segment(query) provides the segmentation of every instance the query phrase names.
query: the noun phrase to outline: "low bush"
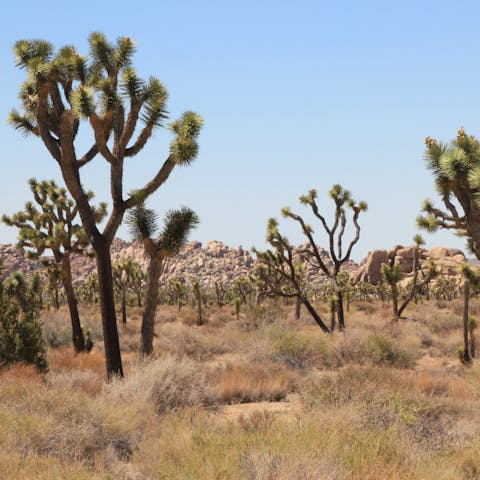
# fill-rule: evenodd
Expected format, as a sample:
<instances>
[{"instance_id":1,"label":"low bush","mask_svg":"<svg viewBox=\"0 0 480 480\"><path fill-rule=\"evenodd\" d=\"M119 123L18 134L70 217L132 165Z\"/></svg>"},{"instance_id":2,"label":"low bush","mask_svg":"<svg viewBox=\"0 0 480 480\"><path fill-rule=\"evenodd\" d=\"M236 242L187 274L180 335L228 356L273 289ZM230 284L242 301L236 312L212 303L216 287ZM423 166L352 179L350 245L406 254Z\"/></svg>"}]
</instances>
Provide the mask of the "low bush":
<instances>
[{"instance_id":1,"label":"low bush","mask_svg":"<svg viewBox=\"0 0 480 480\"><path fill-rule=\"evenodd\" d=\"M365 355L375 364L392 366L400 368L412 368L415 364L415 356L410 352L400 346L397 341L388 335L380 334L374 334L366 339L365 344Z\"/></svg>"},{"instance_id":2,"label":"low bush","mask_svg":"<svg viewBox=\"0 0 480 480\"><path fill-rule=\"evenodd\" d=\"M124 380L114 380L105 387L105 392L108 397L127 402L134 400L142 402L151 402L154 406L157 413L161 414L171 410L177 410L188 406L199 405L209 406L215 404L215 397L208 385L205 373L200 366L188 358L180 358L169 355L164 357L145 362L132 374Z\"/></svg>"}]
</instances>

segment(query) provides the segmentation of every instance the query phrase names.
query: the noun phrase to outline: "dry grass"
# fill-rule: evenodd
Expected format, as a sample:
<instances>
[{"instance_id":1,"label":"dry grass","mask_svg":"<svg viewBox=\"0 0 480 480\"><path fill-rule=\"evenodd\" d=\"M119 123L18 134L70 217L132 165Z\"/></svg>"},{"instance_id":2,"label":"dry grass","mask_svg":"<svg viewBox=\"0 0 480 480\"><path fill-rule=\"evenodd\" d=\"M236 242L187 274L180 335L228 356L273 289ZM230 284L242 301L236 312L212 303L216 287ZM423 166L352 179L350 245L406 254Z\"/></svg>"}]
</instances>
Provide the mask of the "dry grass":
<instances>
[{"instance_id":1,"label":"dry grass","mask_svg":"<svg viewBox=\"0 0 480 480\"><path fill-rule=\"evenodd\" d=\"M192 479L224 479L437 480L472 480L480 477L480 363L467 368L457 362L455 350L462 341L458 303L433 301L409 306L407 319L392 326L390 306L365 302L352 305L345 334L324 335L303 310L299 322L293 318L293 306L255 307L243 310L238 322L228 306L221 309L209 307L206 313L209 323L201 327L188 324L196 312L185 306L179 314L174 306L159 308L154 359L141 364L137 354L142 310L130 307L127 326L119 326L126 378L106 385L99 315L97 307L81 308L81 319L94 330L95 348L90 355L73 355L66 309L44 313L45 334L49 341L49 374L41 376L32 368L19 365L0 372L0 479ZM263 408L264 403L246 405L242 402L279 401L277 410ZM237 413L230 418L221 412L231 408ZM473 310L480 311L480 302L475 300ZM291 403L291 392L301 399ZM217 410L208 407L229 403ZM295 404L295 409L279 408Z\"/></svg>"},{"instance_id":2,"label":"dry grass","mask_svg":"<svg viewBox=\"0 0 480 480\"><path fill-rule=\"evenodd\" d=\"M216 393L221 403L237 403L267 401L279 401L285 399L286 396L297 389L300 382L299 376L294 372L281 365L276 365L272 363L257 365L238 363L217 370L212 376L210 382Z\"/></svg>"}]
</instances>

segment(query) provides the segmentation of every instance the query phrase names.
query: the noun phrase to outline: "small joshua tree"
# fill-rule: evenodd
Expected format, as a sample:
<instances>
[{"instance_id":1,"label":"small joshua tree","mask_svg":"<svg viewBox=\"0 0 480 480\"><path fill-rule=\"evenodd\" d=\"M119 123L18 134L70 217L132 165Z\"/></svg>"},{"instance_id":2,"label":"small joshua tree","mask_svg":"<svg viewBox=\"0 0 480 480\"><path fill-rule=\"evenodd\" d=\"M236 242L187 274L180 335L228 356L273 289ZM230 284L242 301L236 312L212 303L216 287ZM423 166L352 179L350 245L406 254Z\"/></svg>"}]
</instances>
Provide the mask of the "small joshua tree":
<instances>
[{"instance_id":1,"label":"small joshua tree","mask_svg":"<svg viewBox=\"0 0 480 480\"><path fill-rule=\"evenodd\" d=\"M310 207L313 214L320 222L328 237L328 251L330 262L326 261L322 255L313 236L313 228L305 222L301 216L292 212L288 207L282 210L283 215L298 222L304 234L308 240L308 248L297 250L298 254L304 258L312 265L328 277L332 284L338 302L337 311L338 324L341 331L345 328L343 291L338 281L338 276L343 265L349 260L353 248L360 238L360 227L358 220L361 213L367 211L367 204L363 201L357 202L351 198L351 193L336 183L328 193L335 205L333 224L329 226L324 216L320 212L317 202L317 190L310 190L308 194L300 197L300 202ZM353 238L345 249L344 240L347 224L347 214L350 209L352 214L351 218L355 232Z\"/></svg>"},{"instance_id":2,"label":"small joshua tree","mask_svg":"<svg viewBox=\"0 0 480 480\"><path fill-rule=\"evenodd\" d=\"M65 189L58 187L53 180L39 182L33 178L29 180L30 189L33 195L34 203L27 202L23 211L18 212L11 216L3 215L2 220L7 225L19 228L19 234L18 247L26 251L29 258L40 258L46 250L52 252L55 264L48 262L47 271L53 283L60 279L64 289L69 309L72 328L72 341L76 353L84 351L85 345L78 312L77 303L73 287L71 268L71 254L83 254L90 241L83 227L78 222L78 209L73 200L69 198ZM106 205L102 203L98 208L92 207L97 223L106 215ZM55 308L58 308L58 291L55 289ZM87 197L92 198L93 194L89 192ZM59 278L53 278L57 273Z\"/></svg>"},{"instance_id":3,"label":"small joshua tree","mask_svg":"<svg viewBox=\"0 0 480 480\"><path fill-rule=\"evenodd\" d=\"M132 276L134 275L135 268L135 262L131 259L125 258L121 258L117 263L113 265L113 279L116 286L120 294L121 300L121 306L122 324L127 324L126 301L127 290L132 280Z\"/></svg>"},{"instance_id":4,"label":"small joshua tree","mask_svg":"<svg viewBox=\"0 0 480 480\"><path fill-rule=\"evenodd\" d=\"M147 282L145 296L145 304L141 330L141 343L140 350L143 357L151 354L153 350L154 322L158 299L159 280L163 267L164 260L177 254L182 246L184 246L192 229L198 225L199 220L195 212L185 207L179 210L172 210L167 213L164 220L164 227L156 239L151 238L158 232L157 215L153 210L147 209L143 204L137 206L129 215L128 220L132 233L135 238L143 241L144 247L149 259L149 264L147 272Z\"/></svg>"},{"instance_id":5,"label":"small joshua tree","mask_svg":"<svg viewBox=\"0 0 480 480\"><path fill-rule=\"evenodd\" d=\"M278 229L278 222L275 218L271 218L268 223L267 234L267 240L275 250L260 251L253 249L257 257L258 265L254 272L254 276L257 282L260 286L260 291L259 296L278 296L286 298L299 298L302 303L316 322L324 332L329 333L329 329L311 303L308 298L305 286L301 264L295 259L294 248L289 242L287 238L280 233Z\"/></svg>"},{"instance_id":6,"label":"small joshua tree","mask_svg":"<svg viewBox=\"0 0 480 480\"><path fill-rule=\"evenodd\" d=\"M394 263L394 258L389 265L382 263L381 272L385 283L390 287L391 293L393 312L393 321L397 321L401 318L404 311L419 291L430 282L437 272L434 263L430 261L426 263L426 269L422 270L419 259L420 247L425 243L423 239L419 234L414 237L415 246L413 248L412 270L413 274L411 282L408 288L408 292L402 304L399 307L399 298L398 283L402 277L400 269L400 265ZM418 279L421 275L421 280Z\"/></svg>"}]
</instances>

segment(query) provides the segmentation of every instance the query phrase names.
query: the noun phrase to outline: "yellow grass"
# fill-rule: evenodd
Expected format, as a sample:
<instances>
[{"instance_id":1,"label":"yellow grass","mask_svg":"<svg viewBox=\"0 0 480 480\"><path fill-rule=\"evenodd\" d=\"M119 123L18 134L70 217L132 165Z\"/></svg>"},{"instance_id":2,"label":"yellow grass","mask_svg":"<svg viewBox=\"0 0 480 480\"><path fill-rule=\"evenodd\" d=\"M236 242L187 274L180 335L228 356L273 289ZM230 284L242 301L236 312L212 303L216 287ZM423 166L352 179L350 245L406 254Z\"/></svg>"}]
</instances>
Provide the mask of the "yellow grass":
<instances>
[{"instance_id":1,"label":"yellow grass","mask_svg":"<svg viewBox=\"0 0 480 480\"><path fill-rule=\"evenodd\" d=\"M48 350L49 372L41 376L31 367L19 365L0 371L0 479L220 479L443 480L480 479L480 363L465 368L456 358L456 347L462 343L458 305L432 302L409 306L409 319L392 326L388 306L363 302L352 306L345 334L324 335L304 312L298 322L293 317L293 307L255 308L243 311L239 322L228 308L206 310L207 325L200 327L191 324L196 312L185 306L179 316L175 307L159 308L154 360L142 365L137 354L141 316L140 308L129 309L127 326L119 326L127 379L107 386L98 310L94 307L81 309L82 321L93 328L95 345L91 354L74 355L71 345L66 310L45 312L45 328L53 346ZM268 409L265 401L278 402L291 408ZM244 407L245 402L259 402L258 409Z\"/></svg>"}]
</instances>

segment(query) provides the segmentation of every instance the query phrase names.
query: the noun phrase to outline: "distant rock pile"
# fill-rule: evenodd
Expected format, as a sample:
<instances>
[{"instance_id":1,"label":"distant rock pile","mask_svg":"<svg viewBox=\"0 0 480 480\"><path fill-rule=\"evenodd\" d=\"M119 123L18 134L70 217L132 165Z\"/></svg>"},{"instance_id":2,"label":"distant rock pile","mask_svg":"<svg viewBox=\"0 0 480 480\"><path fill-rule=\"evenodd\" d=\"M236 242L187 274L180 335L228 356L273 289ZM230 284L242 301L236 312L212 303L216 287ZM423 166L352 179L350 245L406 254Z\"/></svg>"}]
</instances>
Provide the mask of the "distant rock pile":
<instances>
[{"instance_id":1,"label":"distant rock pile","mask_svg":"<svg viewBox=\"0 0 480 480\"><path fill-rule=\"evenodd\" d=\"M188 281L196 277L205 287L212 288L217 280L229 286L238 277L247 275L252 272L255 262L250 253L241 247L232 248L218 241L207 241L203 247L199 241L192 241L183 248L177 256L166 261L162 282L177 276L183 276ZM400 267L406 279L412 272L412 264L414 247L405 247L398 245L390 250L374 250L358 265L352 261L346 262L342 269L350 273L354 282L364 281L374 284L382 282L381 263L388 263L393 259ZM441 247L437 247L429 250L421 250L420 261L424 264L429 258L433 260L445 275L454 276L458 275L458 267L466 258L460 250ZM20 270L27 275L41 268L41 261L30 260L13 245L0 245L0 256L4 264L3 278L15 270ZM129 258L135 260L146 270L148 259L144 256L143 245L137 241L129 243L116 237L111 247L112 261L116 262L123 258ZM83 282L95 269L95 262L93 256L72 256L72 271L75 283ZM326 278L321 271L305 260L303 264L307 280L313 287L325 284ZM326 266L331 267L332 263L326 251L319 249ZM298 246L299 249L309 249L308 243Z\"/></svg>"},{"instance_id":2,"label":"distant rock pile","mask_svg":"<svg viewBox=\"0 0 480 480\"><path fill-rule=\"evenodd\" d=\"M183 276L187 281L196 278L206 287L213 287L216 281L220 281L227 285L232 283L235 278L249 274L252 270L254 262L250 253L241 247L231 248L218 241L208 241L203 248L199 241L193 241L188 244L174 257L166 261L162 280L166 281L173 277ZM145 271L148 264L148 259L145 255L141 242L136 241L129 243L117 238L113 242L111 250L112 262L116 262L123 258L129 258L139 263ZM95 265L93 260L77 257L72 262L74 282L80 282L93 272Z\"/></svg>"},{"instance_id":3,"label":"distant rock pile","mask_svg":"<svg viewBox=\"0 0 480 480\"><path fill-rule=\"evenodd\" d=\"M32 260L25 257L24 253L14 245L8 244L0 244L0 258L3 263L3 271L1 272L0 279L2 280L15 270L21 271L27 275L42 268L41 262L36 260Z\"/></svg>"},{"instance_id":4,"label":"distant rock pile","mask_svg":"<svg viewBox=\"0 0 480 480\"><path fill-rule=\"evenodd\" d=\"M353 272L352 279L355 284L361 281L365 281L375 285L382 282L381 267L383 263L388 264L392 261L400 266L400 270L406 279L413 274L413 258L415 247L405 247L398 245L389 251L385 250L377 250L370 252L368 256L363 260L357 270ZM451 276L455 276L459 275L459 267L461 263L466 261L466 257L461 250L441 247L436 247L428 250L420 249L419 261L422 266L429 260L433 260L440 272L444 275Z\"/></svg>"}]
</instances>

